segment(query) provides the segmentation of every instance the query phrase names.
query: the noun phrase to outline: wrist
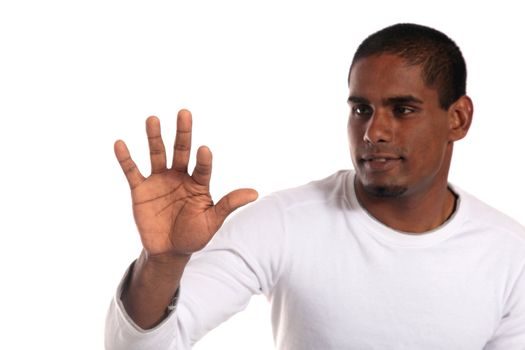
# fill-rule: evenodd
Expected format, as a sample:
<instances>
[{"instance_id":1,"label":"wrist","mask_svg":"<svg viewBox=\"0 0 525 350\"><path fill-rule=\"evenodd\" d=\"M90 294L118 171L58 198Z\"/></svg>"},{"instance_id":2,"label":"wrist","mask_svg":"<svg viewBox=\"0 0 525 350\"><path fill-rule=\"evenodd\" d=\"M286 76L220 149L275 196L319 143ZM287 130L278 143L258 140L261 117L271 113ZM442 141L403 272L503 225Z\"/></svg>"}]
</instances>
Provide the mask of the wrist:
<instances>
[{"instance_id":1,"label":"wrist","mask_svg":"<svg viewBox=\"0 0 525 350\"><path fill-rule=\"evenodd\" d=\"M135 263L135 268L153 277L154 276L160 278L169 280L173 278L180 279L183 270L190 259L192 255L163 254L149 255L144 249Z\"/></svg>"},{"instance_id":2,"label":"wrist","mask_svg":"<svg viewBox=\"0 0 525 350\"><path fill-rule=\"evenodd\" d=\"M164 253L160 254L151 254L144 250L140 254L139 260L142 259L145 263L159 265L157 266L161 267L165 265L170 266L176 265L182 263L187 263L191 257L191 254Z\"/></svg>"}]
</instances>

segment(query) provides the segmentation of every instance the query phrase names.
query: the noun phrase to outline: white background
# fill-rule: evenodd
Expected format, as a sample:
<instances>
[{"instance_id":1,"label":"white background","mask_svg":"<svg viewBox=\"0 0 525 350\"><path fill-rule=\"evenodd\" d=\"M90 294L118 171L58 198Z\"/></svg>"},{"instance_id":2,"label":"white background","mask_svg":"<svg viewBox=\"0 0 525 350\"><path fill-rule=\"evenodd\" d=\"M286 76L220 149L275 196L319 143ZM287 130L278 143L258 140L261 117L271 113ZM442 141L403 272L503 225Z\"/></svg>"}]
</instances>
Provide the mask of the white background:
<instances>
[{"instance_id":1,"label":"white background","mask_svg":"<svg viewBox=\"0 0 525 350\"><path fill-rule=\"evenodd\" d=\"M143 121L149 114L161 117L165 141L171 145L175 129L175 116L179 108L189 108L194 114L194 145L207 144L214 153L213 195L217 197L236 187L253 187L263 194L323 177L350 165L346 135L346 79L348 66L356 46L367 35L395 22L408 21L434 26L450 35L462 48L469 67L468 91L475 103L475 120L469 136L457 145L450 180L525 224L525 214L521 200L525 194L523 168L525 114L523 86L525 61L523 13L514 2L422 1L52 1L1 1L0 7L0 349L102 349L104 319L107 307L124 270L141 249L131 213L128 186L113 155L113 142L118 138L125 139L144 174L150 172ZM272 349L268 304L259 296L247 309L204 339L196 349Z\"/></svg>"}]
</instances>

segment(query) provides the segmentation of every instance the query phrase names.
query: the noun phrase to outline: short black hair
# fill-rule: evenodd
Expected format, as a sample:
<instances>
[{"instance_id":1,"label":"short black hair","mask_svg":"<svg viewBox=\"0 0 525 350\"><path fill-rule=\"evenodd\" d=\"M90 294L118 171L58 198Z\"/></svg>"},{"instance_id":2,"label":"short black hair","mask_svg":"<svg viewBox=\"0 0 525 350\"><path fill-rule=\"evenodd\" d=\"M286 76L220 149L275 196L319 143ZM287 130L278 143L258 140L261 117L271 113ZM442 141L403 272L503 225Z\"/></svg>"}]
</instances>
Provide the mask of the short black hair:
<instances>
[{"instance_id":1,"label":"short black hair","mask_svg":"<svg viewBox=\"0 0 525 350\"><path fill-rule=\"evenodd\" d=\"M349 78L351 73L353 65L360 59L375 55L386 54L393 54L405 59L409 65L420 65L422 69L422 77L427 86L437 90L441 108L448 109L452 103L462 96L466 94L466 79L467 75L466 64L460 49L453 40L443 33L433 28L411 23L400 23L385 28L367 37L360 45L354 55L350 69Z\"/></svg>"}]
</instances>

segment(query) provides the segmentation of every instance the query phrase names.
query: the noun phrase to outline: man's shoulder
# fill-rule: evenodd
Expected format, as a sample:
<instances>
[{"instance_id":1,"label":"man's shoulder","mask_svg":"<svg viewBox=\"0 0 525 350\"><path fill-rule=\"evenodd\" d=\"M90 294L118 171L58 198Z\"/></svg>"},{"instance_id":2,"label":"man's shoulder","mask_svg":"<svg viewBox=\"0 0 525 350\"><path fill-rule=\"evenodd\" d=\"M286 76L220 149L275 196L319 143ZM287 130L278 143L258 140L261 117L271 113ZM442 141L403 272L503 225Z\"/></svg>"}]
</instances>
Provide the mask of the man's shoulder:
<instances>
[{"instance_id":1,"label":"man's shoulder","mask_svg":"<svg viewBox=\"0 0 525 350\"><path fill-rule=\"evenodd\" d=\"M313 210L324 211L334 211L331 209L347 207L349 192L348 186L352 183L354 174L352 170L340 170L322 179L313 181L299 186L277 191L265 196L258 200L237 211L231 218L235 217L235 222L238 223L240 218L251 222L253 220L273 221L292 212L303 212L303 215L308 215L309 210L304 210L309 207Z\"/></svg>"},{"instance_id":2,"label":"man's shoulder","mask_svg":"<svg viewBox=\"0 0 525 350\"><path fill-rule=\"evenodd\" d=\"M303 185L275 192L268 196L269 199L273 199L279 201L284 208L289 208L306 205L312 205L326 203L334 201L347 200L350 192L349 188L352 184L354 174L352 170L340 170L322 179L313 181Z\"/></svg>"},{"instance_id":3,"label":"man's shoulder","mask_svg":"<svg viewBox=\"0 0 525 350\"><path fill-rule=\"evenodd\" d=\"M504 237L525 249L525 226L513 218L467 192L463 190L457 190L460 194L462 205L465 204L467 210L466 211L467 221L470 226L477 227L480 229L484 229L498 235Z\"/></svg>"}]
</instances>

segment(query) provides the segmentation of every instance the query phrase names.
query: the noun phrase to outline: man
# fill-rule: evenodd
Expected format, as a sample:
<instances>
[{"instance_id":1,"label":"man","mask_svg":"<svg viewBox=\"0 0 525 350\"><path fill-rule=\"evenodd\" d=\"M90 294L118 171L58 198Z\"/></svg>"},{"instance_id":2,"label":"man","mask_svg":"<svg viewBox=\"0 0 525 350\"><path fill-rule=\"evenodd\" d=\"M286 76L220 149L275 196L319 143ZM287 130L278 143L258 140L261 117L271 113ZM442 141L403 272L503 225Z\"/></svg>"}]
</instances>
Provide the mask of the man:
<instances>
[{"instance_id":1,"label":"man","mask_svg":"<svg viewBox=\"0 0 525 350\"><path fill-rule=\"evenodd\" d=\"M106 328L107 349L186 349L215 326L246 306L252 294L263 293L271 300L275 340L278 349L525 349L525 228L446 181L455 142L467 135L474 108L466 92L466 67L458 46L442 32L414 24L397 24L369 36L356 51L349 73L349 115L348 130L354 171L341 171L320 181L269 196L244 209L215 234L231 211L256 199L256 192L247 188L232 192L213 205L208 189L211 171L211 152L204 146L197 151L197 162L191 177L187 172L191 138L191 117L188 111L179 112L172 168L168 169L158 118L149 118L146 123L151 155L152 175L146 179L139 173L123 141L115 144L116 155L131 186L133 211L144 249L130 269L110 307Z\"/></svg>"}]
</instances>

